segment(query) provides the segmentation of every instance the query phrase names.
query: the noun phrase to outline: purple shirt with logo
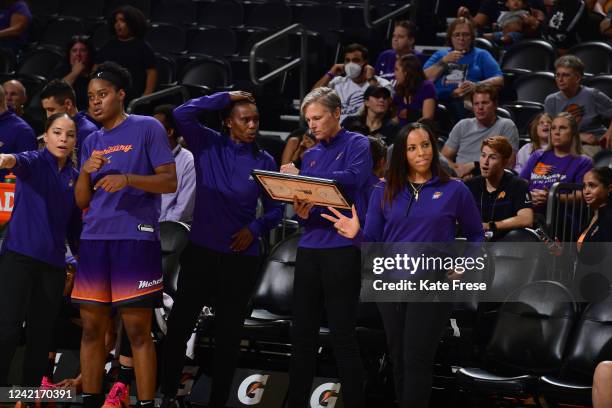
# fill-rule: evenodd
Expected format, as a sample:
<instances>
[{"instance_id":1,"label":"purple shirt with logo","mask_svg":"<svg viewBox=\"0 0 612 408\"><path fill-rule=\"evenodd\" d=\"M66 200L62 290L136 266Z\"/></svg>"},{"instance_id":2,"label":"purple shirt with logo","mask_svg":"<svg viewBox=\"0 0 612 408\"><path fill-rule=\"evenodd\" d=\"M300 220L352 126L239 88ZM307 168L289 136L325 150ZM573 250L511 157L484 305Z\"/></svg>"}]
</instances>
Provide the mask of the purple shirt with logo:
<instances>
[{"instance_id":1,"label":"purple shirt with logo","mask_svg":"<svg viewBox=\"0 0 612 408\"><path fill-rule=\"evenodd\" d=\"M3 249L19 253L60 268L65 266L66 239L68 239L73 253L76 253L78 238L81 227L81 210L75 205L74 186L78 177L78 172L69 161L59 170L57 159L46 149L39 151L31 151L15 154L16 166L12 169L17 178L14 205Z\"/></svg>"},{"instance_id":2,"label":"purple shirt with logo","mask_svg":"<svg viewBox=\"0 0 612 408\"><path fill-rule=\"evenodd\" d=\"M336 180L346 198L354 203L360 219L365 215L367 205L366 198L370 176L373 168L368 138L360 134L341 129L329 142L322 141L304 153L300 175ZM333 248L349 246L353 245L353 241L339 235L331 222L321 217L321 212L328 213L327 209L317 206L312 209L307 219L298 218L299 223L304 226L304 232L300 240L299 246L306 248ZM350 215L350 211L343 211L346 215Z\"/></svg>"},{"instance_id":3,"label":"purple shirt with logo","mask_svg":"<svg viewBox=\"0 0 612 408\"><path fill-rule=\"evenodd\" d=\"M393 102L396 107L397 115L401 127L417 120L422 117L423 104L426 99L436 99L436 92L435 87L432 81L424 80L414 96L412 96L410 103L408 103L404 98L400 97L396 94L393 99ZM407 110L404 118L400 118L401 111Z\"/></svg>"},{"instance_id":4,"label":"purple shirt with logo","mask_svg":"<svg viewBox=\"0 0 612 408\"><path fill-rule=\"evenodd\" d=\"M154 169L162 165L175 163L168 142L166 132L158 121L151 117L136 115L130 115L121 123L111 130L101 129L89 135L82 146L81 162L83 163L96 151L101 152L110 161L98 171L91 174L92 185L105 176L115 174L155 175ZM102 189L98 189L94 193L88 210L84 217L84 226L81 238L91 240L159 240L158 220L160 213L161 195L150 193L131 187L127 187L115 193L108 193Z\"/></svg>"},{"instance_id":5,"label":"purple shirt with logo","mask_svg":"<svg viewBox=\"0 0 612 408\"><path fill-rule=\"evenodd\" d=\"M261 149L254 143L236 143L227 136L206 127L199 122L198 115L208 110L220 110L230 106L230 94L224 92L192 99L174 110L175 121L194 156L196 175L195 207L190 238L193 243L219 252L234 253L230 247L233 240L232 236L245 227L249 228L255 239L242 255L256 255L260 252L257 238L277 226L282 216L284 205L269 198L250 174L255 169L279 171L271 155ZM261 197L265 213L260 218L256 217L257 200Z\"/></svg>"}]
</instances>

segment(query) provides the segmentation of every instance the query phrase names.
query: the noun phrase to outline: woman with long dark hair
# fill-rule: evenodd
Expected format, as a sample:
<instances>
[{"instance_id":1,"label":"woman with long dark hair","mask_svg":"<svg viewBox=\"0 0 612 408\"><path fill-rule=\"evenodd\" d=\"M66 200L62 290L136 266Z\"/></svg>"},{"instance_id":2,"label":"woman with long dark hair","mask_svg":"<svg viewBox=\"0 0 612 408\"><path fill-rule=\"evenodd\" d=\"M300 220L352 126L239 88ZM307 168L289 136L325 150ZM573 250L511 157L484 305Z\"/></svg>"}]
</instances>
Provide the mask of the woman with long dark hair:
<instances>
[{"instance_id":1,"label":"woman with long dark hair","mask_svg":"<svg viewBox=\"0 0 612 408\"><path fill-rule=\"evenodd\" d=\"M441 167L436 138L427 126L417 123L404 127L399 133L395 143L386 180L375 187L371 195L362 235L363 242L393 243L430 242L450 243L454 241L457 223L468 242L480 242L484 240L484 234L477 206L468 188L459 180L451 180ZM404 408L427 408L431 389L433 365L436 349L451 310L451 303L432 300L417 302L396 302L378 303L384 326L392 361L398 406ZM333 208L329 208L335 216L321 215L333 223L341 237L353 239L360 233L360 223L356 211L350 219Z\"/></svg>"},{"instance_id":2,"label":"woman with long dark hair","mask_svg":"<svg viewBox=\"0 0 612 408\"><path fill-rule=\"evenodd\" d=\"M420 60L417 56L411 54L400 57L395 63L396 93L393 100L396 108L399 124L403 126L411 122L419 121L424 119L433 120L436 108L436 91L432 81L427 80L422 68Z\"/></svg>"}]
</instances>

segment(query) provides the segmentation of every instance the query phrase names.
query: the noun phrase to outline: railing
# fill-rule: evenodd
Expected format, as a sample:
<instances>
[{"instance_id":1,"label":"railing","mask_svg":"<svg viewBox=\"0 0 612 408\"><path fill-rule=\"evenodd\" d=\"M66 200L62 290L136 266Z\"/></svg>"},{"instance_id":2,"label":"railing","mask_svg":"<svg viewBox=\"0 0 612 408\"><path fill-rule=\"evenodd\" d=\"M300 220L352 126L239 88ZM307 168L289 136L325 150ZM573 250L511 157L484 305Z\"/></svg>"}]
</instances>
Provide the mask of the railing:
<instances>
[{"instance_id":1,"label":"railing","mask_svg":"<svg viewBox=\"0 0 612 408\"><path fill-rule=\"evenodd\" d=\"M367 28L373 28L386 22L408 11L411 7L410 3L404 5L395 10L390 12L375 20L372 20L371 11L371 0L364 0L363 6L364 16L364 21Z\"/></svg>"},{"instance_id":2,"label":"railing","mask_svg":"<svg viewBox=\"0 0 612 408\"><path fill-rule=\"evenodd\" d=\"M251 81L257 85L262 85L271 81L275 78L286 73L286 72L299 66L300 70L300 100L302 100L306 94L307 84L307 30L300 24L294 24L273 34L254 44L250 52L249 61L249 66ZM257 68L257 55L260 49L292 34L300 34L300 56L283 65L261 77L258 77Z\"/></svg>"},{"instance_id":3,"label":"railing","mask_svg":"<svg viewBox=\"0 0 612 408\"><path fill-rule=\"evenodd\" d=\"M548 193L546 216L546 226L551 236L557 238L562 241L575 241L579 234L583 229L590 218L590 212L583 199L578 193L582 191L582 185L574 183L554 183Z\"/></svg>"},{"instance_id":4,"label":"railing","mask_svg":"<svg viewBox=\"0 0 612 408\"><path fill-rule=\"evenodd\" d=\"M178 85L165 89L161 90L139 98L133 99L129 104L127 108L127 113L135 113L138 108L169 97L178 95L182 96L182 102L184 102L190 98L190 95L187 89L183 86Z\"/></svg>"}]
</instances>

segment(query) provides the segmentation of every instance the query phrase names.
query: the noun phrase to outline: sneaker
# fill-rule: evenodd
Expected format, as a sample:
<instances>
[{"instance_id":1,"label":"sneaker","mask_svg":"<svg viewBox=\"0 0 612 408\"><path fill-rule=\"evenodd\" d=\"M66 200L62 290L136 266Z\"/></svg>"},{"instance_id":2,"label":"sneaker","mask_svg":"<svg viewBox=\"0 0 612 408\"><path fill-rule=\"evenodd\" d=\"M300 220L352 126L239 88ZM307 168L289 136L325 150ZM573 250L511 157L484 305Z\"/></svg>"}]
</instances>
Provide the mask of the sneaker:
<instances>
[{"instance_id":1,"label":"sneaker","mask_svg":"<svg viewBox=\"0 0 612 408\"><path fill-rule=\"evenodd\" d=\"M120 382L115 382L104 402L102 408L119 408L123 407L125 408L129 407L129 386L124 384Z\"/></svg>"},{"instance_id":2,"label":"sneaker","mask_svg":"<svg viewBox=\"0 0 612 408\"><path fill-rule=\"evenodd\" d=\"M44 389L52 389L57 387L57 385L52 382L49 377L45 376L43 376L41 383L41 388Z\"/></svg>"}]
</instances>

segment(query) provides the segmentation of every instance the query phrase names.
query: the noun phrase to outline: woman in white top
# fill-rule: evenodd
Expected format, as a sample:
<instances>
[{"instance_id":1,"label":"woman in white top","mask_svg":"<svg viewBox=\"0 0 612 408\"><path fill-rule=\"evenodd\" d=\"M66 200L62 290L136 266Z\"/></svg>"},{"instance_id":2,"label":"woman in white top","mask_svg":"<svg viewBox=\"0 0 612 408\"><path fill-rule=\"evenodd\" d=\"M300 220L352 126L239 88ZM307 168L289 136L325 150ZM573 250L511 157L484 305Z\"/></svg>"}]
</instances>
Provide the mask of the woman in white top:
<instances>
[{"instance_id":1,"label":"woman in white top","mask_svg":"<svg viewBox=\"0 0 612 408\"><path fill-rule=\"evenodd\" d=\"M515 171L520 174L532 153L537 150L544 149L548 146L548 136L549 138L552 123L552 119L550 115L546 113L540 113L533 118L529 126L529 134L531 142L524 145L518 151L516 158L516 163L514 167Z\"/></svg>"}]
</instances>

